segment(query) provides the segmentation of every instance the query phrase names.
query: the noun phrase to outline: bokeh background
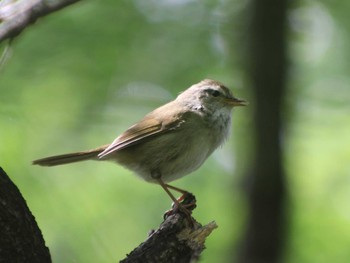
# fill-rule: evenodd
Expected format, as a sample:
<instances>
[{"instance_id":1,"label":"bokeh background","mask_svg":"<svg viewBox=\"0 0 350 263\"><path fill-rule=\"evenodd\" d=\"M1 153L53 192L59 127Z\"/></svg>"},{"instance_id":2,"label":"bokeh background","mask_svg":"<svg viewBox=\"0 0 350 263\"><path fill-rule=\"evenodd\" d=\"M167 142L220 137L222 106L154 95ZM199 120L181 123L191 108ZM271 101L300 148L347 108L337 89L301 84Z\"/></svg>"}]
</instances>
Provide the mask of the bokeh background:
<instances>
[{"instance_id":1,"label":"bokeh background","mask_svg":"<svg viewBox=\"0 0 350 263\"><path fill-rule=\"evenodd\" d=\"M196 1L192 0L130 1L84 1L41 19L13 42L10 56L0 71L0 164L19 187L39 225L55 262L117 262L147 237L147 232L161 223L163 212L169 208L171 202L160 187L145 183L121 167L110 163L87 162L51 168L31 166L31 160L45 156L87 149L110 142L124 130L154 108L176 97L178 93L194 83L206 78L219 80L229 86L238 97L253 101L246 70L246 62L248 40L249 1ZM350 255L349 245L350 239L350 140L349 15L350 3L345 1L315 1L309 0L291 4L287 13L288 39L288 88L285 98L284 122L288 124L281 135L287 179L286 184L288 193L285 248L283 252L283 262L319 263L324 262L348 262ZM203 224L215 220L220 227L208 238L201 262L234 262L246 226L247 202L244 182L252 154L252 105L234 111L232 137L197 171L173 184L196 194L198 205L193 216Z\"/></svg>"}]
</instances>

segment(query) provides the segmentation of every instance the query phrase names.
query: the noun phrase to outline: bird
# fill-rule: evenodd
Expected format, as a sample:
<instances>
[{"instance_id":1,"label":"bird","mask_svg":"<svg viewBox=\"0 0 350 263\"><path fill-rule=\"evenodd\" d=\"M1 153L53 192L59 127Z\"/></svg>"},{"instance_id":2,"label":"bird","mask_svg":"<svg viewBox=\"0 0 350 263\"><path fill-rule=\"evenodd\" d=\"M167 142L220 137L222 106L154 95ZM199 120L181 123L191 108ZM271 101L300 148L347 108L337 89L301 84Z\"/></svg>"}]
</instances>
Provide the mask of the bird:
<instances>
[{"instance_id":1,"label":"bird","mask_svg":"<svg viewBox=\"0 0 350 263\"><path fill-rule=\"evenodd\" d=\"M89 160L115 162L127 168L146 181L158 184L163 188L173 201L175 209L183 209L180 203L181 197L177 200L169 189L185 194L190 192L170 185L169 183L189 174L199 168L212 153L216 149L224 143L230 133L231 125L231 114L234 107L247 105L246 101L235 97L225 85L218 81L210 79L204 79L185 90L173 100L159 107L147 114L140 120L120 134L113 142L90 150L52 156L32 161L34 165L47 166L53 166Z\"/></svg>"}]
</instances>

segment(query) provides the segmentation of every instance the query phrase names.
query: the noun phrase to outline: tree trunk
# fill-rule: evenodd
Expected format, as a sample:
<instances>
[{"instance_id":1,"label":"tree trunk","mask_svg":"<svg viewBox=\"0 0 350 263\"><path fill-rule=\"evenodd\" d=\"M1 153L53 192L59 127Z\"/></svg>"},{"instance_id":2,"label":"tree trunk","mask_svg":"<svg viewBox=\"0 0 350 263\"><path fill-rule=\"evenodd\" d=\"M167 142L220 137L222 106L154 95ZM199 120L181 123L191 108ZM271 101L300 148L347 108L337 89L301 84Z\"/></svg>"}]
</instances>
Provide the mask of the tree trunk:
<instances>
[{"instance_id":1,"label":"tree trunk","mask_svg":"<svg viewBox=\"0 0 350 263\"><path fill-rule=\"evenodd\" d=\"M9 178L4 171L0 167L0 229L1 233L0 238L0 262L8 263L9 262L14 263L16 262L21 263L25 262L46 263L52 262L51 261L49 250L46 246L41 232L24 199L18 189Z\"/></svg>"},{"instance_id":2,"label":"tree trunk","mask_svg":"<svg viewBox=\"0 0 350 263\"><path fill-rule=\"evenodd\" d=\"M253 132L255 144L255 154L251 172L248 176L248 218L246 232L239 255L239 263L273 263L281 260L285 237L285 210L286 200L285 177L283 166L282 134L283 126L282 120L283 102L286 86L286 40L287 0L270 0L266 1L254 0L252 4L252 18L251 27L249 72L255 97L252 103L254 111L254 123Z\"/></svg>"}]
</instances>

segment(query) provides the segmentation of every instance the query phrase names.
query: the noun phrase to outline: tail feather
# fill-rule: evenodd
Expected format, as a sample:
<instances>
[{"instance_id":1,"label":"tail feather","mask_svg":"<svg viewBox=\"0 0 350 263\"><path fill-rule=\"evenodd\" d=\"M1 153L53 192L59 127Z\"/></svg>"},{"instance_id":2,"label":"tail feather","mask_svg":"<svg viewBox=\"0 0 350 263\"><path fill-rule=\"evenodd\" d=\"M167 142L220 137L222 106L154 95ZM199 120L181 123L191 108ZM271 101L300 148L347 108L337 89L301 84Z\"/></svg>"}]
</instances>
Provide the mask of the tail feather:
<instances>
[{"instance_id":1,"label":"tail feather","mask_svg":"<svg viewBox=\"0 0 350 263\"><path fill-rule=\"evenodd\" d=\"M88 160L97 160L99 159L97 155L103 151L106 147L104 146L99 148L87 151L78 152L65 154L38 159L33 161L32 164L36 165L47 166L53 166L66 164L71 163Z\"/></svg>"}]
</instances>

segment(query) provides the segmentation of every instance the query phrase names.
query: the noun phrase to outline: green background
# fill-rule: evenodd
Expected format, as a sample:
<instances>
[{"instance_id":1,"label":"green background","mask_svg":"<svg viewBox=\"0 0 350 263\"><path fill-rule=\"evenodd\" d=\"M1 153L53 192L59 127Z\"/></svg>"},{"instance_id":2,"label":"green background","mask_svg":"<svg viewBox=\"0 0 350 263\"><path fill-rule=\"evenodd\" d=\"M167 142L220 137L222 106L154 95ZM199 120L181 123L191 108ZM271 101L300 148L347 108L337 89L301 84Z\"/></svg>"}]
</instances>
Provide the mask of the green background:
<instances>
[{"instance_id":1,"label":"green background","mask_svg":"<svg viewBox=\"0 0 350 263\"><path fill-rule=\"evenodd\" d=\"M252 98L245 70L246 32L247 3L239 1L141 1L109 1L81 2L40 20L15 40L11 49L11 55L0 70L0 164L19 187L39 225L55 262L117 262L147 237L148 231L158 226L162 220L162 214L169 208L171 201L159 186L145 183L121 167L110 163L87 162L51 168L31 166L31 160L45 156L88 149L111 142L118 135L152 109L176 97L178 93L194 83L206 78L219 80L231 88L237 97L248 99ZM349 21L348 17L349 3L338 1L304 1L291 7L289 13L289 89L286 98L285 120L286 124L283 140L290 203L288 209L289 236L284 262L348 262L350 255L350 156ZM173 184L196 194L198 205L193 216L203 224L215 220L220 227L208 238L201 262L232 262L245 226L246 210L244 178L251 156L252 105L234 111L232 135L227 143L220 149L197 171Z\"/></svg>"}]
</instances>

